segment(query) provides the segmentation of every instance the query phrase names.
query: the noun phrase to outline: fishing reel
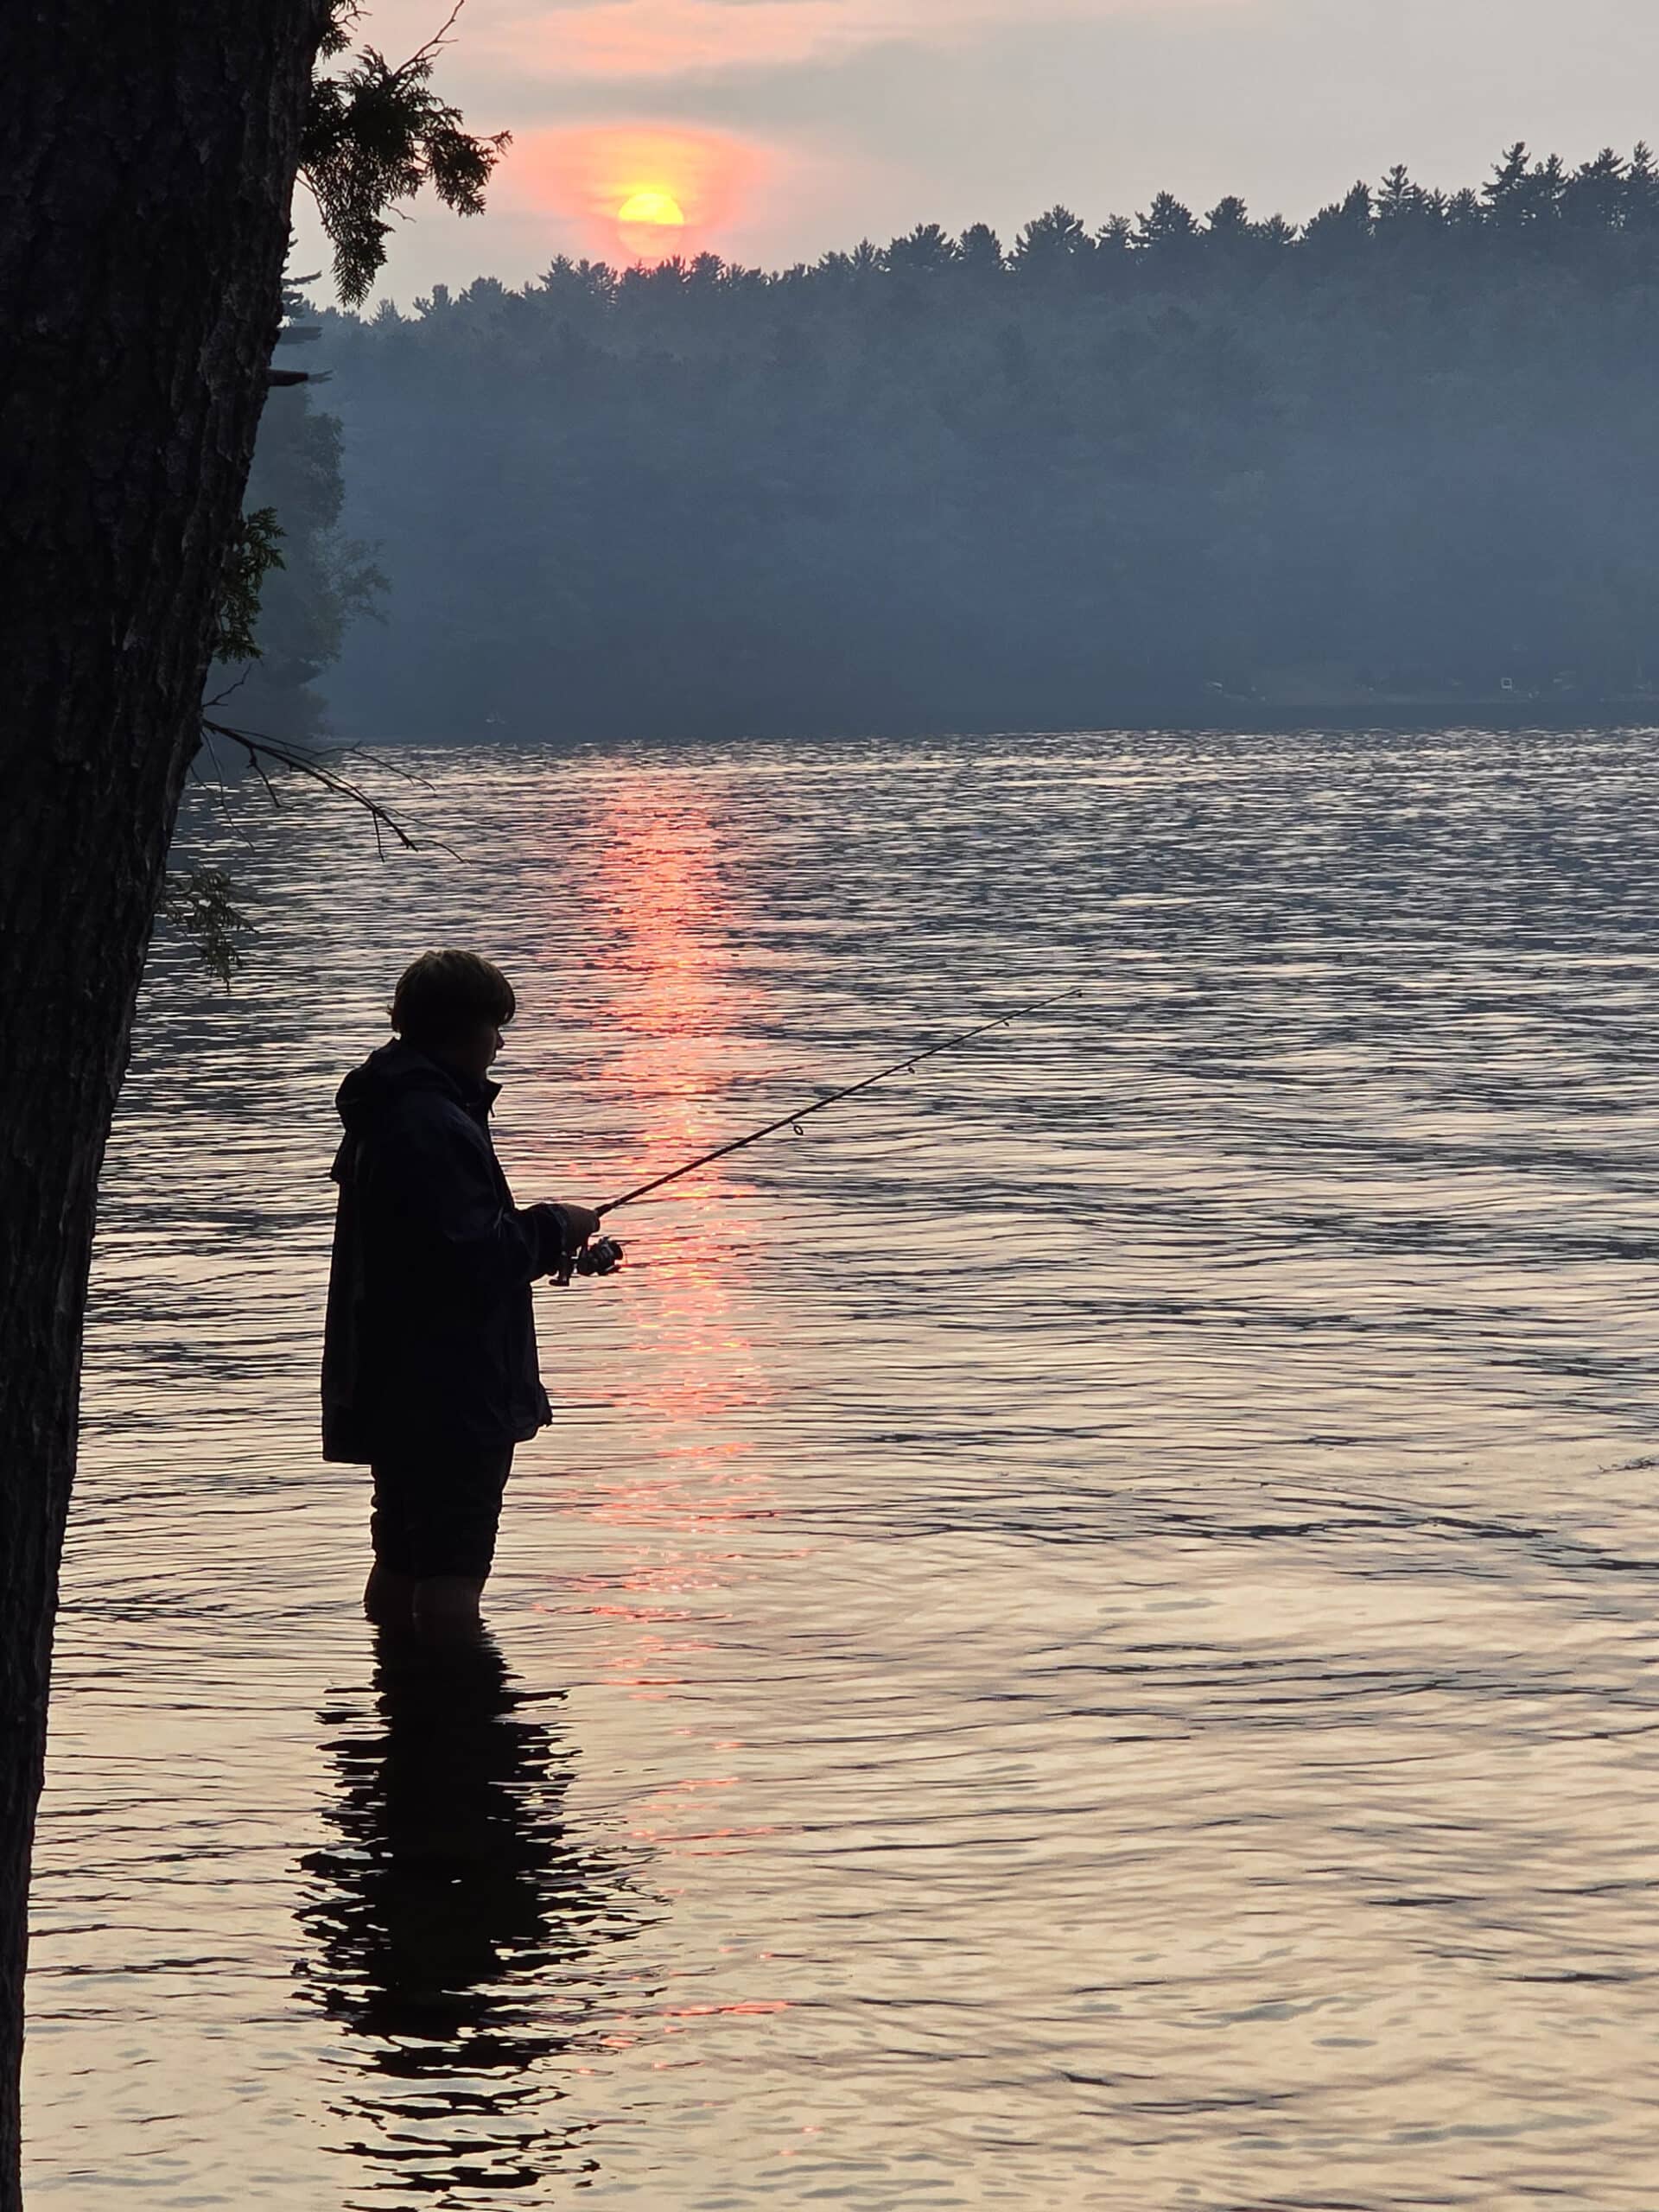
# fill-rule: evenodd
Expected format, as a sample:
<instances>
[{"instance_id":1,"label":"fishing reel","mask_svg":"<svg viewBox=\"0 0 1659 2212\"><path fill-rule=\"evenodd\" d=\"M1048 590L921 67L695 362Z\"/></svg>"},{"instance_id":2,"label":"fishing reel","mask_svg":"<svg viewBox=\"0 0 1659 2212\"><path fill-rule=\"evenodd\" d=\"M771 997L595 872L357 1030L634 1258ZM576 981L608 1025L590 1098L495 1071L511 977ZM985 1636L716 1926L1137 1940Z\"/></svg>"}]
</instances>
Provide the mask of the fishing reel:
<instances>
[{"instance_id":1,"label":"fishing reel","mask_svg":"<svg viewBox=\"0 0 1659 2212\"><path fill-rule=\"evenodd\" d=\"M576 1255L575 1264L576 1274L585 1276L606 1276L616 1271L623 1258L623 1247L616 1240L600 1235L584 1244Z\"/></svg>"},{"instance_id":2,"label":"fishing reel","mask_svg":"<svg viewBox=\"0 0 1659 2212\"><path fill-rule=\"evenodd\" d=\"M550 1280L556 1287L568 1287L575 1275L591 1277L609 1275L616 1271L623 1257L623 1248L618 1242L607 1236L595 1236L572 1255L567 1250L562 1262L550 1274Z\"/></svg>"}]
</instances>

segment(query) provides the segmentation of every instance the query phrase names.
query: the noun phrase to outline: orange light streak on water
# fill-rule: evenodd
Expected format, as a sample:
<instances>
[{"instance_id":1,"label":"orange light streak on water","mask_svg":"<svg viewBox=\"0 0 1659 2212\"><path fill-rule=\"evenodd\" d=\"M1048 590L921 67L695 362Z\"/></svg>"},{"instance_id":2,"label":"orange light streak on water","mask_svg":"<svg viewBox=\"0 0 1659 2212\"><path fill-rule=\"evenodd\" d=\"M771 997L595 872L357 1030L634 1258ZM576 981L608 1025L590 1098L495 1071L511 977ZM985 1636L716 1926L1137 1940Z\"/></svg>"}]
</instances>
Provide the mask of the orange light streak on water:
<instances>
[{"instance_id":1,"label":"orange light streak on water","mask_svg":"<svg viewBox=\"0 0 1659 2212\"><path fill-rule=\"evenodd\" d=\"M679 1184L664 1204L639 1211L639 1264L625 1280L632 1340L645 1353L600 1385L614 1414L650 1440L626 1467L600 1471L592 1512L616 1566L587 1592L587 1613L607 1631L599 1671L633 1704L677 1704L731 1618L721 1592L746 1567L745 1553L721 1533L773 1516L772 1495L743 1429L775 1392L735 1313L749 1192L723 1162ZM746 1052L760 1000L739 959L738 912L723 879L721 826L704 785L654 777L611 786L587 829L592 880L611 924L596 965L609 1048L602 1078L628 1105L641 1142L635 1181L706 1151L733 1132L709 1103L724 1096L734 1061ZM692 1769L635 1805L627 1833L658 1861L726 1853L753 1831L741 1823L708 1821L707 1797L737 1787L729 1712L715 1726L696 1711L677 1733ZM734 2007L699 2005L657 2016L656 2033L677 2033L674 2021ZM768 1995L740 2004L738 2011L781 2011L785 2002Z\"/></svg>"}]
</instances>

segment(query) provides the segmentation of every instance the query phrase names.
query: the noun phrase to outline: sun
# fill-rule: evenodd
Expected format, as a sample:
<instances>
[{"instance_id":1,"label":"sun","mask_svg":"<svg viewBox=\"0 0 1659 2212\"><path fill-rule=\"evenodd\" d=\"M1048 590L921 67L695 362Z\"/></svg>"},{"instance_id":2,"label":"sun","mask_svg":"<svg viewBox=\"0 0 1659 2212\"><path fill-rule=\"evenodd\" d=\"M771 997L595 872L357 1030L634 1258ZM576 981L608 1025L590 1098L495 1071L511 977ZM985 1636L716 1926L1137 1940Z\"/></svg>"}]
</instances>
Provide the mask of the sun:
<instances>
[{"instance_id":1,"label":"sun","mask_svg":"<svg viewBox=\"0 0 1659 2212\"><path fill-rule=\"evenodd\" d=\"M670 260L696 261L743 210L772 165L771 154L758 145L715 131L666 128L652 124L616 124L532 134L518 148L512 172L519 188L547 212L581 221L589 245L612 264L652 267Z\"/></svg>"},{"instance_id":2,"label":"sun","mask_svg":"<svg viewBox=\"0 0 1659 2212\"><path fill-rule=\"evenodd\" d=\"M620 225L632 226L683 228L687 219L680 204L671 193L658 188L645 188L633 191L618 209L615 219Z\"/></svg>"}]
</instances>

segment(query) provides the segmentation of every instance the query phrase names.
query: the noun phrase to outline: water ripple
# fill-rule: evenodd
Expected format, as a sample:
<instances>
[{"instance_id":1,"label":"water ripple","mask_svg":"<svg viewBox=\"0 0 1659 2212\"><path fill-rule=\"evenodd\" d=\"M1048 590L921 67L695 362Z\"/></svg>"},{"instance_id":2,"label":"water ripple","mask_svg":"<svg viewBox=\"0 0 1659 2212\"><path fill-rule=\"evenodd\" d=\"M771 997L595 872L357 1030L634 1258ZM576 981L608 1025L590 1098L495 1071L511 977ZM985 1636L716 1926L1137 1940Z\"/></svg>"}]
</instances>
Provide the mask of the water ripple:
<instances>
[{"instance_id":1,"label":"water ripple","mask_svg":"<svg viewBox=\"0 0 1659 2212\"><path fill-rule=\"evenodd\" d=\"M1659 829L1649 737L1095 735L1091 738L429 753L407 800L464 855L378 862L350 821L302 798L244 848L206 810L190 841L232 871L261 930L245 985L216 997L175 947L157 948L106 1181L37 1902L29 2069L33 2203L376 2208L610 2201L690 2212L785 2205L1103 2208L1103 2212L1397 2212L1408 2206L1650 2212L1659 1883L1659 1524L1652 1498L1659 1177ZM363 1483L316 1459L313 1413L334 1080L372 1042L402 961L437 941L476 943L520 982L499 1138L521 1192L602 1196L944 1031L1076 981L1086 996L716 1168L633 1215L628 1271L540 1306L556 1425L515 1473L488 1653L445 1678L362 1626Z\"/></svg>"}]
</instances>

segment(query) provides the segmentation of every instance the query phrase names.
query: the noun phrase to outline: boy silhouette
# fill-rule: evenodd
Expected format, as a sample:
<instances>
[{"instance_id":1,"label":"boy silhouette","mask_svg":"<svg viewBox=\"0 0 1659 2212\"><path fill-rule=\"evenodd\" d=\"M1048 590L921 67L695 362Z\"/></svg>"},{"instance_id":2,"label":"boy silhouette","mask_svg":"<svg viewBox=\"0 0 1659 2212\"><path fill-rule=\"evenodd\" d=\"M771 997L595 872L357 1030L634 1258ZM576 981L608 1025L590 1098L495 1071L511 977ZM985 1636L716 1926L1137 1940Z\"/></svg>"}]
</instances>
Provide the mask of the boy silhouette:
<instances>
[{"instance_id":1,"label":"boy silhouette","mask_svg":"<svg viewBox=\"0 0 1659 2212\"><path fill-rule=\"evenodd\" d=\"M323 1458L372 1467L373 1565L364 1598L372 1620L438 1630L473 1627L493 1561L499 1511L514 1449L551 1419L537 1362L531 1285L542 1275L567 1280L599 1219L583 1206L549 1202L518 1210L493 1147L488 1119L499 1087L487 1078L517 1003L508 979L487 959L448 950L419 957L399 979L390 1014L396 1037L344 1078L335 1102L346 1131L331 1170L339 1191L322 1367Z\"/></svg>"}]
</instances>

